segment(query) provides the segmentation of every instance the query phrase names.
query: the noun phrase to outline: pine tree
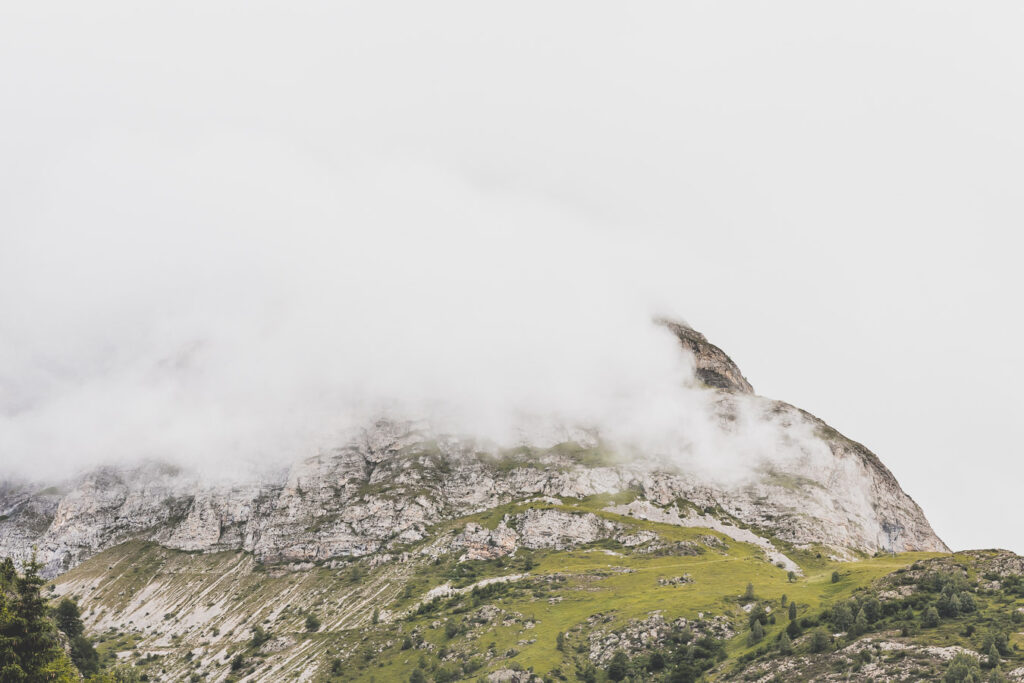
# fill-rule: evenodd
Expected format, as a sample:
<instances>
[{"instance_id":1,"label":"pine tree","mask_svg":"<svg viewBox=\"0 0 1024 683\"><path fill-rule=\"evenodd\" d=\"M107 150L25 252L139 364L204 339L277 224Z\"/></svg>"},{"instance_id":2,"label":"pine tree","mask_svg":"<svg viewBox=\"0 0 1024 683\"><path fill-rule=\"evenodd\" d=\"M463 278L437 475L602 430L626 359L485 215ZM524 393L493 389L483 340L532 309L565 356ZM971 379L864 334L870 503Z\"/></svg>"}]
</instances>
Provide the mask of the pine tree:
<instances>
[{"instance_id":1,"label":"pine tree","mask_svg":"<svg viewBox=\"0 0 1024 683\"><path fill-rule=\"evenodd\" d=\"M768 622L768 618L767 613L763 606L759 605L755 605L751 610L748 616L748 626L752 626L755 621L759 622L763 625Z\"/></svg>"},{"instance_id":2,"label":"pine tree","mask_svg":"<svg viewBox=\"0 0 1024 683\"><path fill-rule=\"evenodd\" d=\"M55 620L59 629L65 633L70 638L80 635L83 631L84 627L81 618L81 614L77 603L65 597L61 601L55 611Z\"/></svg>"},{"instance_id":3,"label":"pine tree","mask_svg":"<svg viewBox=\"0 0 1024 683\"><path fill-rule=\"evenodd\" d=\"M89 640L80 634L71 639L70 654L75 667L84 675L88 676L98 672L100 667L99 655Z\"/></svg>"},{"instance_id":4,"label":"pine tree","mask_svg":"<svg viewBox=\"0 0 1024 683\"><path fill-rule=\"evenodd\" d=\"M13 561L10 557L5 557L0 564L0 590L7 589L13 587L17 574Z\"/></svg>"},{"instance_id":5,"label":"pine tree","mask_svg":"<svg viewBox=\"0 0 1024 683\"><path fill-rule=\"evenodd\" d=\"M745 600L752 600L755 598L754 587L752 583L748 583L745 592L743 596Z\"/></svg>"},{"instance_id":6,"label":"pine tree","mask_svg":"<svg viewBox=\"0 0 1024 683\"><path fill-rule=\"evenodd\" d=\"M933 628L938 626L940 620L938 612L935 606L929 606L925 611L922 620L922 626L926 628Z\"/></svg>"},{"instance_id":7,"label":"pine tree","mask_svg":"<svg viewBox=\"0 0 1024 683\"><path fill-rule=\"evenodd\" d=\"M990 668L995 668L999 666L1000 661L1000 657L999 652L997 647L994 642L988 650L987 654L988 660L988 664Z\"/></svg>"},{"instance_id":8,"label":"pine tree","mask_svg":"<svg viewBox=\"0 0 1024 683\"><path fill-rule=\"evenodd\" d=\"M790 621L794 621L797 617L797 608L796 604L791 602L788 609L788 617Z\"/></svg>"},{"instance_id":9,"label":"pine tree","mask_svg":"<svg viewBox=\"0 0 1024 683\"><path fill-rule=\"evenodd\" d=\"M749 644L753 645L761 641L764 637L764 631L760 621L754 621L749 636Z\"/></svg>"},{"instance_id":10,"label":"pine tree","mask_svg":"<svg viewBox=\"0 0 1024 683\"><path fill-rule=\"evenodd\" d=\"M802 630L798 622L794 620L787 625L786 632L791 639L796 639L802 634Z\"/></svg>"},{"instance_id":11,"label":"pine tree","mask_svg":"<svg viewBox=\"0 0 1024 683\"><path fill-rule=\"evenodd\" d=\"M19 577L8 557L0 566L0 681L76 681L78 676L71 663L58 644L55 627L48 617L45 601L41 592L44 581L38 574L39 566L34 559L25 566L24 573Z\"/></svg>"},{"instance_id":12,"label":"pine tree","mask_svg":"<svg viewBox=\"0 0 1024 683\"><path fill-rule=\"evenodd\" d=\"M779 650L780 654L787 655L792 654L793 650L792 645L792 641L789 635L785 632L783 632L779 640Z\"/></svg>"},{"instance_id":13,"label":"pine tree","mask_svg":"<svg viewBox=\"0 0 1024 683\"><path fill-rule=\"evenodd\" d=\"M17 578L16 584L17 600L14 611L20 638L19 657L22 667L29 676L39 671L51 660L55 658L57 646L50 627L45 618L46 608L40 591L44 582L38 574L39 565L31 561L26 567L23 575Z\"/></svg>"}]
</instances>

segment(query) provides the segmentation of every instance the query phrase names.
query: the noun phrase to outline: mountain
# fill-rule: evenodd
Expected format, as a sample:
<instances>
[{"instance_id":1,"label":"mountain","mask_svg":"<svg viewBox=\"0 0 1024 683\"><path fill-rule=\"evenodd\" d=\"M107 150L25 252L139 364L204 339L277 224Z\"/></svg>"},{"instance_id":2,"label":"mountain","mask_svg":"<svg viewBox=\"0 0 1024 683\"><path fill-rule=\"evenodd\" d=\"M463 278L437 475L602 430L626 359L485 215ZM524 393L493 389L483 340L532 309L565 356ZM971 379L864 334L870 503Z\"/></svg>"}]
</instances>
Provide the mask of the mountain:
<instances>
[{"instance_id":1,"label":"mountain","mask_svg":"<svg viewBox=\"0 0 1024 683\"><path fill-rule=\"evenodd\" d=\"M937 673L963 647L987 655L995 637L1008 662L1017 658L1016 607L1022 560L1006 552L951 555L918 507L874 454L799 408L759 396L728 355L681 321L661 321L692 359L699 397L725 441L750 446L731 476L717 477L713 466L626 448L592 428L558 425L527 433L511 447L477 436L444 432L425 421L382 419L367 425L335 449L285 466L280 473L219 483L173 466L151 462L131 468L102 468L64 482L0 483L0 553L23 564L35 555L56 596L75 596L103 657L132 663L151 680L416 680L534 680L616 680L620 669L636 680L693 680L702 675L750 680L823 680L834 673L920 676L908 664ZM790 601L797 604L797 625L784 648L779 643ZM935 626L927 609L942 606Z\"/></svg>"}]
</instances>

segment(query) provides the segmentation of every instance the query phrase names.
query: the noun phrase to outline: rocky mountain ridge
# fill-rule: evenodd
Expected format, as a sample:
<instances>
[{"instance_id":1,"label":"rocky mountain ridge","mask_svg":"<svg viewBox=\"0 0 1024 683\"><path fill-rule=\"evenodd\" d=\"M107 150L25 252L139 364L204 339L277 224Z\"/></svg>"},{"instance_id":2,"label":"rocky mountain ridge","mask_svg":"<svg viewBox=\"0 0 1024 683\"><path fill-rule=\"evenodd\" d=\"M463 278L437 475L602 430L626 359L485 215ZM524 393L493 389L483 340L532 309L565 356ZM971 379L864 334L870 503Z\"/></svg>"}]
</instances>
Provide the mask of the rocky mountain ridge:
<instances>
[{"instance_id":1,"label":"rocky mountain ridge","mask_svg":"<svg viewBox=\"0 0 1024 683\"><path fill-rule=\"evenodd\" d=\"M629 492L650 507L725 521L790 544L827 546L839 558L883 550L946 551L919 508L875 455L816 418L785 403L758 397L730 357L682 322L662 321L693 359L697 378L712 392L719 417L726 429L738 410L753 411L782 430L809 432L830 455L823 461L799 457L783 462L767 458L751 466L756 475L722 483L678 464L622 454L591 433L567 430L564 436L507 449L467 436L438 433L423 423L382 419L336 450L293 463L284 474L246 483L213 485L177 468L153 463L129 469L102 468L55 488L40 489L8 483L0 487L0 554L25 560L35 552L50 576L68 570L95 553L129 539L149 539L169 548L193 551L244 550L264 562L318 561L387 552L427 537L431 525L531 497L574 499ZM888 531L896 524L902 530L896 539Z\"/></svg>"}]
</instances>

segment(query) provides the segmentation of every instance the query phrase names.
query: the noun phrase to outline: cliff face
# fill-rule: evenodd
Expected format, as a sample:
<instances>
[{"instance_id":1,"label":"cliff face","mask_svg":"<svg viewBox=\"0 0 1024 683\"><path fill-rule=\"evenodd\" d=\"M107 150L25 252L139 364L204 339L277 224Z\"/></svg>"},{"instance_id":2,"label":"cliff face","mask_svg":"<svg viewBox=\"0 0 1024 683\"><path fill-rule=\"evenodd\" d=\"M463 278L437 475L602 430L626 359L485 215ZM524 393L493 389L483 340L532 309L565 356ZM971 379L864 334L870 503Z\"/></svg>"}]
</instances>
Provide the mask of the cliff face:
<instances>
[{"instance_id":1,"label":"cliff face","mask_svg":"<svg viewBox=\"0 0 1024 683\"><path fill-rule=\"evenodd\" d=\"M266 562L321 560L383 553L428 537L433 524L534 497L580 499L601 494L626 494L635 499L622 513L640 517L675 515L676 523L692 526L720 524L749 526L751 533L799 545L819 544L838 557L893 547L897 550L946 550L921 511L874 454L812 416L786 404L754 396L752 388L728 356L686 325L668 322L686 350L694 354L698 377L714 392L722 421L727 423L738 409L757 413L788 430L808 435L825 457L752 460L749 474L723 484L682 466L640 456L623 457L597 439L581 434L557 443L526 443L510 451L469 437L436 433L424 424L381 420L336 450L292 464L282 476L239 484L210 484L187 472L152 464L128 470L100 469L56 489L35 491L13 485L0 487L0 554L25 559L35 550L48 575L60 574L99 551L129 539L149 539L170 548L194 551L243 550ZM499 543L530 543L531 533L510 519L509 533ZM594 535L585 525L558 531L557 519L546 533ZM894 541L889 531L895 525L902 531Z\"/></svg>"},{"instance_id":2,"label":"cliff face","mask_svg":"<svg viewBox=\"0 0 1024 683\"><path fill-rule=\"evenodd\" d=\"M655 321L668 328L679 340L683 348L693 354L695 361L695 371L698 378L707 386L720 389L754 395L754 389L731 358L718 347L708 341L704 335L682 322L663 318Z\"/></svg>"}]
</instances>

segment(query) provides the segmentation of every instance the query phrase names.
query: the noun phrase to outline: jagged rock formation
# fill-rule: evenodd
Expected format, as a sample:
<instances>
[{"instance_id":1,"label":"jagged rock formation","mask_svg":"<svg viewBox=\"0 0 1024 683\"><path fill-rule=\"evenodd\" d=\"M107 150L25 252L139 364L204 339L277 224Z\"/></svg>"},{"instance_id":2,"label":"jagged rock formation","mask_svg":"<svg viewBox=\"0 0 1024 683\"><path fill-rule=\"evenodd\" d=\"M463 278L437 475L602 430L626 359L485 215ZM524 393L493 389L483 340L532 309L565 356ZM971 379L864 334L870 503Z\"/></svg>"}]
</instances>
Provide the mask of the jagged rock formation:
<instances>
[{"instance_id":1,"label":"jagged rock formation","mask_svg":"<svg viewBox=\"0 0 1024 683\"><path fill-rule=\"evenodd\" d=\"M175 468L151 464L127 470L100 469L63 485L65 493L6 484L0 489L0 554L26 559L35 549L49 576L65 571L93 554L131 538L150 539L170 548L194 551L245 550L265 562L304 561L367 555L425 539L432 524L535 496L578 499L601 494L628 492L666 512L683 503L751 528L751 534L769 534L789 543L827 545L839 556L886 547L885 523L898 522L904 527L897 550L947 550L913 500L903 492L893 476L869 450L839 434L815 417L786 404L755 396L752 387L728 356L697 332L678 322L665 323L695 359L697 377L718 394L717 409L726 428L738 410L752 411L782 429L812 435L813 446L826 456L807 457L802 443L787 444L794 457L781 461L769 457L749 463L755 475L725 484L708 479L703 473L654 459L625 458L598 439L581 432L565 442L534 442L506 450L470 437L436 433L426 424L381 420L335 451L294 463L284 476L231 485L212 485ZM539 547L557 537L554 548L616 535L613 529L595 530L593 520L548 517L510 520L495 540L480 530L465 532L466 553L484 553L482 544Z\"/></svg>"},{"instance_id":2,"label":"jagged rock formation","mask_svg":"<svg viewBox=\"0 0 1024 683\"><path fill-rule=\"evenodd\" d=\"M679 340L684 349L690 350L695 359L695 369L697 377L705 384L710 387L747 394L754 394L753 388L730 357L718 347L708 341L705 336L682 322L668 319L658 319L657 322L667 327Z\"/></svg>"}]
</instances>

